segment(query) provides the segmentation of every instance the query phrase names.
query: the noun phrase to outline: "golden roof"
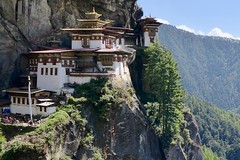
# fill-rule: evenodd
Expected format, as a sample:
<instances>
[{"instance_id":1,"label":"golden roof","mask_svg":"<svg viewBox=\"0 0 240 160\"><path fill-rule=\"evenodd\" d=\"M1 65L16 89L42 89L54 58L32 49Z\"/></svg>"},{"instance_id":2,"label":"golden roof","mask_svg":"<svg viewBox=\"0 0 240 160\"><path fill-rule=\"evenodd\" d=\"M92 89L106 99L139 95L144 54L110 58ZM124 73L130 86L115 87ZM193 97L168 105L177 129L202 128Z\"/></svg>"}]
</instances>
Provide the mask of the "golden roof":
<instances>
[{"instance_id":1,"label":"golden roof","mask_svg":"<svg viewBox=\"0 0 240 160\"><path fill-rule=\"evenodd\" d=\"M92 12L84 13L86 14L88 19L98 19L101 15L102 17L102 14L98 14L95 10L95 7L93 7L93 11Z\"/></svg>"}]
</instances>

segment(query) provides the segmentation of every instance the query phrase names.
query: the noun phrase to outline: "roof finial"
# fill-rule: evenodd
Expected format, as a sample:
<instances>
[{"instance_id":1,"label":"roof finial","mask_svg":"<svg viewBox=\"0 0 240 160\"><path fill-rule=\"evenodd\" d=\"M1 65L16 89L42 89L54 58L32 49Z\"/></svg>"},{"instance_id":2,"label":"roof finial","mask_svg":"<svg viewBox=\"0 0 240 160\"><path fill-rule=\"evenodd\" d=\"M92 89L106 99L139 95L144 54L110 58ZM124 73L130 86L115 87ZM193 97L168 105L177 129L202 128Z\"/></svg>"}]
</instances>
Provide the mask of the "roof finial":
<instances>
[{"instance_id":1,"label":"roof finial","mask_svg":"<svg viewBox=\"0 0 240 160\"><path fill-rule=\"evenodd\" d=\"M95 14L95 7L93 7L93 11Z\"/></svg>"}]
</instances>

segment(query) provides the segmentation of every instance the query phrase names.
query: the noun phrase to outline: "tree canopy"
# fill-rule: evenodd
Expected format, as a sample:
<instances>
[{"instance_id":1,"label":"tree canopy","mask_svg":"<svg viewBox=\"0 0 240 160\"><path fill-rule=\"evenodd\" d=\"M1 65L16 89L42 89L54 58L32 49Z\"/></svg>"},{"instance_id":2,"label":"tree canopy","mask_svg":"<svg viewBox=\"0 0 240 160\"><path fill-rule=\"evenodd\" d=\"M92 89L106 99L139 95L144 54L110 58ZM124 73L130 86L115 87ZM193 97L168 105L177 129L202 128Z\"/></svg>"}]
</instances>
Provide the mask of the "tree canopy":
<instances>
[{"instance_id":1,"label":"tree canopy","mask_svg":"<svg viewBox=\"0 0 240 160\"><path fill-rule=\"evenodd\" d=\"M181 112L182 106L183 91L181 83L181 79L178 72L177 65L170 51L167 50L163 47L158 44L151 44L145 51L148 57L148 63L146 69L145 78L147 83L148 89L152 97L152 101L146 105L147 113L153 126L157 132L162 138L165 144L169 144L179 135L180 131L180 123L183 119L183 116Z\"/></svg>"}]
</instances>

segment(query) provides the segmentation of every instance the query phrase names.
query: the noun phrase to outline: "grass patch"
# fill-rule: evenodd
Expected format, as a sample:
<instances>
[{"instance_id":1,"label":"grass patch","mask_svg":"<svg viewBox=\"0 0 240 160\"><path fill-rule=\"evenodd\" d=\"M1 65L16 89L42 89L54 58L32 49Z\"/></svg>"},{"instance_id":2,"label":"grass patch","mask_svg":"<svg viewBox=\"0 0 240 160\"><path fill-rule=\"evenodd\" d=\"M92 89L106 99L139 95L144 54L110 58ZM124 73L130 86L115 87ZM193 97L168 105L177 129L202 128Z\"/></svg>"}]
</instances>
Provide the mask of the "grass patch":
<instances>
[{"instance_id":1,"label":"grass patch","mask_svg":"<svg viewBox=\"0 0 240 160\"><path fill-rule=\"evenodd\" d=\"M22 135L26 133L28 133L35 130L36 128L37 127L26 126L22 126L10 125L0 124L0 126L2 133L6 139L8 141L12 139L16 136L18 135Z\"/></svg>"}]
</instances>

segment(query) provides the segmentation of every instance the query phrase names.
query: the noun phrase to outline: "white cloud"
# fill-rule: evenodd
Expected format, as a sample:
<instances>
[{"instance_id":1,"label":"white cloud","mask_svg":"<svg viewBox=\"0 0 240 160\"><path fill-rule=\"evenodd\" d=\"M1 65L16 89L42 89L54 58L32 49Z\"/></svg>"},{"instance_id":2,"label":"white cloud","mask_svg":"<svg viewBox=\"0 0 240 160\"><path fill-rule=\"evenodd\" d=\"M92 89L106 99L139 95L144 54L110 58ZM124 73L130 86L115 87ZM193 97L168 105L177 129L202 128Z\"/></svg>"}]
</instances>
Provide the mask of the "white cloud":
<instances>
[{"instance_id":1,"label":"white cloud","mask_svg":"<svg viewBox=\"0 0 240 160\"><path fill-rule=\"evenodd\" d=\"M179 29L180 29L193 33L197 35L210 36L218 37L222 37L234 39L240 40L240 37L235 37L231 34L226 32L223 32L220 28L216 27L214 28L207 34L199 30L196 30L189 27L185 25L181 25L179 26L175 26Z\"/></svg>"},{"instance_id":2,"label":"white cloud","mask_svg":"<svg viewBox=\"0 0 240 160\"><path fill-rule=\"evenodd\" d=\"M176 28L184 30L188 32L194 33L194 34L198 35L207 36L222 37L234 39L240 40L240 37L235 37L231 34L226 32L223 32L220 28L216 27L212 29L209 33L206 34L206 33L200 30L196 30L192 28L185 25L178 25L180 26L176 26ZM156 18L157 21L164 24L170 24L169 21L159 18Z\"/></svg>"},{"instance_id":3,"label":"white cloud","mask_svg":"<svg viewBox=\"0 0 240 160\"><path fill-rule=\"evenodd\" d=\"M160 18L156 18L157 21L164 24L170 24L168 21Z\"/></svg>"},{"instance_id":4,"label":"white cloud","mask_svg":"<svg viewBox=\"0 0 240 160\"><path fill-rule=\"evenodd\" d=\"M175 26L179 29L181 29L192 33L196 33L195 30L185 25L181 25L179 26Z\"/></svg>"},{"instance_id":5,"label":"white cloud","mask_svg":"<svg viewBox=\"0 0 240 160\"><path fill-rule=\"evenodd\" d=\"M223 32L221 29L216 27L217 28L214 28L206 35L211 36L223 37L230 38L235 38L229 33Z\"/></svg>"}]
</instances>

